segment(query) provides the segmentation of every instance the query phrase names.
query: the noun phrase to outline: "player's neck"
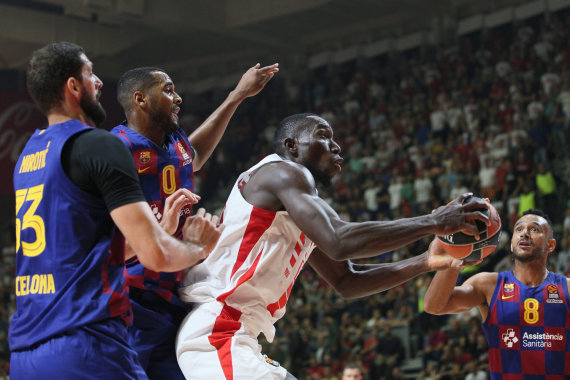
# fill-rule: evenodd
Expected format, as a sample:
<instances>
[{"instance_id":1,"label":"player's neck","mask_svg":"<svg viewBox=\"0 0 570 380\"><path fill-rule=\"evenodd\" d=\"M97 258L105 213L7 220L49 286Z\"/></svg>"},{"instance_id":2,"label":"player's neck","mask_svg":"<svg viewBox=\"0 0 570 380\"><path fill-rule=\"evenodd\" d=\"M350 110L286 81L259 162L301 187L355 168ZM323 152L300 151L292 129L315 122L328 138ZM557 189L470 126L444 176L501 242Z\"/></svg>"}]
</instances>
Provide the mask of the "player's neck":
<instances>
[{"instance_id":1,"label":"player's neck","mask_svg":"<svg viewBox=\"0 0 570 380\"><path fill-rule=\"evenodd\" d=\"M53 125L63 123L70 120L79 120L84 123L92 127L96 127L95 123L89 118L85 114L82 109L75 107L68 106L66 105L51 111L46 116L48 120L48 125Z\"/></svg>"},{"instance_id":2,"label":"player's neck","mask_svg":"<svg viewBox=\"0 0 570 380\"><path fill-rule=\"evenodd\" d=\"M549 272L546 267L546 263L537 261L528 262L522 263L518 261L515 261L515 266L513 270L514 276L522 283L530 287L534 287L539 285L544 282Z\"/></svg>"},{"instance_id":3,"label":"player's neck","mask_svg":"<svg viewBox=\"0 0 570 380\"><path fill-rule=\"evenodd\" d=\"M135 117L134 119L128 119L128 127L138 133L144 136L159 146L163 146L163 144L165 137L165 133L159 128L151 124L139 119Z\"/></svg>"}]
</instances>

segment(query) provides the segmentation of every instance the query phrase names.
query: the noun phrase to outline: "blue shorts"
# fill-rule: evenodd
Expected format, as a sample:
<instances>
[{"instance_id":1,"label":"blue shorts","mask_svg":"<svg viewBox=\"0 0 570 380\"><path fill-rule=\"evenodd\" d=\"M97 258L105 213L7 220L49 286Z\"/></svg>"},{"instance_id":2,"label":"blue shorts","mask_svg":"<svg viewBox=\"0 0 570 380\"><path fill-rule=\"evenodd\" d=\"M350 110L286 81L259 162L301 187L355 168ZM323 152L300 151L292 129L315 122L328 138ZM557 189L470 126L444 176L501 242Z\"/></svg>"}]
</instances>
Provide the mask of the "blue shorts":
<instances>
[{"instance_id":1,"label":"blue shorts","mask_svg":"<svg viewBox=\"0 0 570 380\"><path fill-rule=\"evenodd\" d=\"M118 319L110 319L70 330L27 350L11 352L10 367L10 380L51 379L95 379L118 380L144 380L148 379L138 359L136 352L129 346L127 329L122 321Z\"/></svg>"},{"instance_id":2,"label":"blue shorts","mask_svg":"<svg viewBox=\"0 0 570 380\"><path fill-rule=\"evenodd\" d=\"M182 307L178 312L172 312L172 310L160 310L158 301L152 309L145 307L131 299L131 303L133 311L133 323L129 328L130 340L130 344L138 354L140 362L150 380L162 380L160 379L179 380L184 380L185 378L178 364L175 351L175 345L176 335L181 322L186 313Z\"/></svg>"}]
</instances>

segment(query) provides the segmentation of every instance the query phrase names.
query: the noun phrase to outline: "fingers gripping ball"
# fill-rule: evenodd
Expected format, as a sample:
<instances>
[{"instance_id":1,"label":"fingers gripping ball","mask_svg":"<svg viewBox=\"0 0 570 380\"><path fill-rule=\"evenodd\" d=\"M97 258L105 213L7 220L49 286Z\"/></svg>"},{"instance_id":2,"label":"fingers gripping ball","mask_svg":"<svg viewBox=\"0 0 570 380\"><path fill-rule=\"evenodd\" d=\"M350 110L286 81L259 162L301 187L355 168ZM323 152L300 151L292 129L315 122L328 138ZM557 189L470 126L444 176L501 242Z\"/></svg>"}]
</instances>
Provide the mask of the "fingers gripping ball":
<instances>
[{"instance_id":1,"label":"fingers gripping ball","mask_svg":"<svg viewBox=\"0 0 570 380\"><path fill-rule=\"evenodd\" d=\"M470 232L464 231L457 232L453 234L444 236L438 236L438 239L446 252L452 257L469 261L476 261L484 258L491 254L496 248L499 242L501 227L501 220L497 211L490 203L488 199L483 200L488 204L489 210L483 209L476 210L482 212L489 217L490 225L488 226L482 221L476 220L475 223L478 229L480 240L476 240L474 235ZM477 199L482 199L475 197L465 199L465 204Z\"/></svg>"}]
</instances>

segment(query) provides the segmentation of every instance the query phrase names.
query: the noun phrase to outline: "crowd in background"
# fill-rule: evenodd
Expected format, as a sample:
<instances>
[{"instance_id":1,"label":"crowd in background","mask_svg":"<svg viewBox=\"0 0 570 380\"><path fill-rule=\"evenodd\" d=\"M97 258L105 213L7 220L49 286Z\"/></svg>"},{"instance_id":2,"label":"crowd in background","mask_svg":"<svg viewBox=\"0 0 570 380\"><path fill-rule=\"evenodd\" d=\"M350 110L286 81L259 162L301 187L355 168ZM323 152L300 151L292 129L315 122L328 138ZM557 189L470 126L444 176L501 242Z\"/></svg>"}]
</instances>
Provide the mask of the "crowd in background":
<instances>
[{"instance_id":1,"label":"crowd in background","mask_svg":"<svg viewBox=\"0 0 570 380\"><path fill-rule=\"evenodd\" d=\"M479 270L508 270L511 225L524 209L541 208L554 220L558 248L550 261L550 270L570 275L570 152L565 147L570 138L570 42L566 25L570 24L570 11L566 10L486 30L478 31L438 46L428 46L304 72L297 70L288 77L286 66L261 95L242 105L210 162L196 176L197 190L209 210L220 209L238 174L272 151L273 130L281 118L296 112L315 112L331 123L346 160L341 175L320 194L348 221L395 219L424 214L467 191L489 198L502 216L503 230L500 249L479 266L465 269L460 281ZM273 343L264 342L264 352L302 379L338 379L344 363L360 363L368 380L409 378L428 379L487 379L487 347L477 310L454 317L434 317L423 312L422 300L432 275L426 274L387 292L354 301L343 300L308 267L300 275L288 303L286 316L277 323L277 335ZM2 232L2 261L0 268L0 377L7 371L9 353L6 338L9 319L14 310L13 280L14 258L11 228ZM183 124L190 126L206 116L225 93L221 91L186 97ZM426 238L402 249L385 254L367 262L398 261L425 251L430 240ZM410 371L410 360L415 358L421 365ZM404 335L394 333L400 329L407 331Z\"/></svg>"}]
</instances>

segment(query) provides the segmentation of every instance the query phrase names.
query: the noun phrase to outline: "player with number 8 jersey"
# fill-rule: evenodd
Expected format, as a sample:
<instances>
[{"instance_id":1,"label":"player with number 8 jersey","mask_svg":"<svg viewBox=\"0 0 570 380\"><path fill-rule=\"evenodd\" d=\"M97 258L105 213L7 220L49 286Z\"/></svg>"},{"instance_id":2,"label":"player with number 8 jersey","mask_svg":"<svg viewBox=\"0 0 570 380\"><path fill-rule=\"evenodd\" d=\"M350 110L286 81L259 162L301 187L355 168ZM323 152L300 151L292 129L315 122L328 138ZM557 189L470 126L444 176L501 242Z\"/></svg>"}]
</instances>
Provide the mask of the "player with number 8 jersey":
<instances>
[{"instance_id":1,"label":"player with number 8 jersey","mask_svg":"<svg viewBox=\"0 0 570 380\"><path fill-rule=\"evenodd\" d=\"M570 300L568 296L567 277L549 271L543 283L534 287L523 284L510 272L500 272L490 306L490 311L487 319L482 326L488 341L489 349L489 364L492 379L502 379L501 374L540 375L553 374L570 375L570 352L567 339L570 334Z\"/></svg>"},{"instance_id":2,"label":"player with number 8 jersey","mask_svg":"<svg viewBox=\"0 0 570 380\"><path fill-rule=\"evenodd\" d=\"M547 270L547 257L553 253L556 246L551 222L548 216L540 210L528 210L515 222L511 243L514 265L513 271L499 272L481 272L467 279L463 285L456 286L459 271L453 269L437 272L423 300L426 312L434 314L457 314L477 306L484 321L482 327L488 342L490 376L492 380L568 379L570 374L570 300L568 291L569 279L562 275Z\"/></svg>"}]
</instances>

